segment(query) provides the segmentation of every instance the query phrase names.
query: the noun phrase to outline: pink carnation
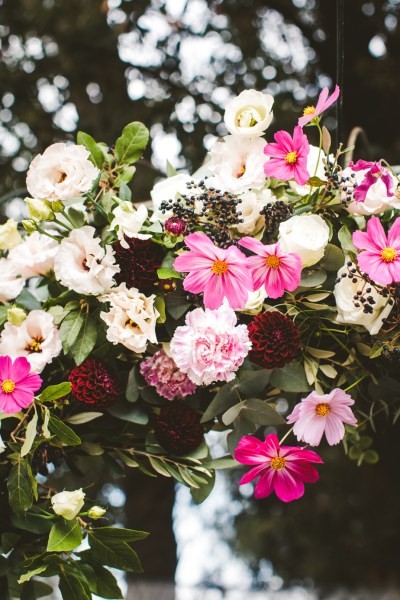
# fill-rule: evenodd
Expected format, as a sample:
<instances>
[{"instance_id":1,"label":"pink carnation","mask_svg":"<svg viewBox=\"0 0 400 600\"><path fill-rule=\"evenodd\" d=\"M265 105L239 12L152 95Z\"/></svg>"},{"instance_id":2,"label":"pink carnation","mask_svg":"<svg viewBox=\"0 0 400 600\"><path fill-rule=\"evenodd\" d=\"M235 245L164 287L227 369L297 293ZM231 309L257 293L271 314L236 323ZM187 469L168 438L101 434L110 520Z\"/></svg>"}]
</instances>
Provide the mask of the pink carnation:
<instances>
[{"instance_id":1,"label":"pink carnation","mask_svg":"<svg viewBox=\"0 0 400 600\"><path fill-rule=\"evenodd\" d=\"M159 395L164 397L169 400L180 399L192 394L196 391L196 385L189 379L187 375L178 368L173 358L168 356L162 348L152 356L146 358L140 365L140 371L146 382L150 385L155 386Z\"/></svg>"},{"instance_id":2,"label":"pink carnation","mask_svg":"<svg viewBox=\"0 0 400 600\"><path fill-rule=\"evenodd\" d=\"M237 318L235 313L225 302L221 307L215 310L197 308L186 315L185 325L177 328L172 339L170 348L173 358L179 369L188 375L191 381L198 385L204 384L208 385L216 381L229 381L233 379L235 371L240 367L251 348L251 344L246 325L237 325Z\"/></svg>"},{"instance_id":3,"label":"pink carnation","mask_svg":"<svg viewBox=\"0 0 400 600\"><path fill-rule=\"evenodd\" d=\"M13 414L30 405L34 399L34 393L41 387L42 381L38 374L31 373L31 366L25 357L17 357L14 362L9 356L0 356L0 410L9 414Z\"/></svg>"}]
</instances>

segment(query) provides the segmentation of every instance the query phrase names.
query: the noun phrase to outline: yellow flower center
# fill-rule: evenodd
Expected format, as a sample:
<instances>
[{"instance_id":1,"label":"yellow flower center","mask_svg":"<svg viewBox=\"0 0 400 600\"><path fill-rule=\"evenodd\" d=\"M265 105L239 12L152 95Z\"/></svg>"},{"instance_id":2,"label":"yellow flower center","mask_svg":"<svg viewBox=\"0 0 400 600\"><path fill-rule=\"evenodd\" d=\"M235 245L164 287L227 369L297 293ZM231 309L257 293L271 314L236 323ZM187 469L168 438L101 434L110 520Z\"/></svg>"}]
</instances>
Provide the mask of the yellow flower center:
<instances>
[{"instance_id":1,"label":"yellow flower center","mask_svg":"<svg viewBox=\"0 0 400 600\"><path fill-rule=\"evenodd\" d=\"M265 261L267 266L271 268L276 269L279 267L281 261L280 260L276 255L271 255L267 257Z\"/></svg>"},{"instance_id":2,"label":"yellow flower center","mask_svg":"<svg viewBox=\"0 0 400 600\"><path fill-rule=\"evenodd\" d=\"M271 461L270 465L273 469L278 471L283 469L284 467L285 469L286 461L283 457L275 456Z\"/></svg>"},{"instance_id":3,"label":"yellow flower center","mask_svg":"<svg viewBox=\"0 0 400 600\"><path fill-rule=\"evenodd\" d=\"M15 382L14 382L11 380L7 379L3 381L1 385L1 388L4 393L8 394L13 392L16 386Z\"/></svg>"},{"instance_id":4,"label":"yellow flower center","mask_svg":"<svg viewBox=\"0 0 400 600\"><path fill-rule=\"evenodd\" d=\"M315 411L316 414L323 417L328 415L329 414L331 409L330 408L329 404L323 403L321 403L316 406Z\"/></svg>"},{"instance_id":5,"label":"yellow flower center","mask_svg":"<svg viewBox=\"0 0 400 600\"><path fill-rule=\"evenodd\" d=\"M312 106L307 106L303 111L303 115L305 116L316 113L315 112L315 107L311 105Z\"/></svg>"},{"instance_id":6,"label":"yellow flower center","mask_svg":"<svg viewBox=\"0 0 400 600\"><path fill-rule=\"evenodd\" d=\"M288 164L295 164L297 161L298 155L296 151L291 151L286 155L285 159Z\"/></svg>"},{"instance_id":7,"label":"yellow flower center","mask_svg":"<svg viewBox=\"0 0 400 600\"><path fill-rule=\"evenodd\" d=\"M393 262L397 258L398 254L396 250L392 248L388 247L385 247L381 252L381 257L384 262L389 263Z\"/></svg>"},{"instance_id":8,"label":"yellow flower center","mask_svg":"<svg viewBox=\"0 0 400 600\"><path fill-rule=\"evenodd\" d=\"M212 272L217 275L221 275L228 271L228 266L225 260L215 260L211 268Z\"/></svg>"},{"instance_id":9,"label":"yellow flower center","mask_svg":"<svg viewBox=\"0 0 400 600\"><path fill-rule=\"evenodd\" d=\"M41 345L44 340L42 337L38 336L38 337L32 339L28 346L27 350L31 352L41 352Z\"/></svg>"}]
</instances>

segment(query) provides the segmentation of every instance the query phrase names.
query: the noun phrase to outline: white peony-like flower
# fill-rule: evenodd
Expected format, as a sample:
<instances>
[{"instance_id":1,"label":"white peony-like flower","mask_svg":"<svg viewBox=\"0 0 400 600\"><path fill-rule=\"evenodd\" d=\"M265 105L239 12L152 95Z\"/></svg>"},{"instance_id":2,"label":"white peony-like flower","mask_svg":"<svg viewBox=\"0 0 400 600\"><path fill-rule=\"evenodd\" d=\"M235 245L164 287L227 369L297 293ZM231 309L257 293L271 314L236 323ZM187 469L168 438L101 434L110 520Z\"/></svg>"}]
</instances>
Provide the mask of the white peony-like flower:
<instances>
[{"instance_id":1,"label":"white peony-like flower","mask_svg":"<svg viewBox=\"0 0 400 600\"><path fill-rule=\"evenodd\" d=\"M260 231L265 225L265 217L259 213L267 203L275 203L276 199L271 190L269 188L259 191L250 190L239 197L240 202L237 206L237 211L242 213L240 217L244 222L236 225L236 228L239 233L249 235L254 235Z\"/></svg>"},{"instance_id":2,"label":"white peony-like flower","mask_svg":"<svg viewBox=\"0 0 400 600\"><path fill-rule=\"evenodd\" d=\"M318 215L297 215L281 223L279 227L279 235L278 240L281 247L284 251L298 254L301 258L303 268L316 264L324 255L325 249L329 241L330 230L325 221Z\"/></svg>"},{"instance_id":3,"label":"white peony-like flower","mask_svg":"<svg viewBox=\"0 0 400 600\"><path fill-rule=\"evenodd\" d=\"M156 323L159 313L154 305L155 295L147 297L135 288L128 289L125 283L124 282L99 299L102 301L110 303L110 312L100 312L100 316L108 327L106 337L113 344L121 344L134 352L139 353L145 352L148 342L157 343L156 332Z\"/></svg>"},{"instance_id":4,"label":"white peony-like flower","mask_svg":"<svg viewBox=\"0 0 400 600\"><path fill-rule=\"evenodd\" d=\"M13 359L22 356L26 357L31 366L32 372L39 373L56 357L60 354L62 347L59 331L55 325L51 314L42 310L34 310L29 313L27 317L19 326L6 322L3 330L0 336L0 355L8 355Z\"/></svg>"},{"instance_id":5,"label":"white peony-like flower","mask_svg":"<svg viewBox=\"0 0 400 600\"><path fill-rule=\"evenodd\" d=\"M272 108L274 99L272 95L261 92L252 89L250 90L245 90L236 97L229 101L226 106L224 118L227 129L232 134L250 137L257 136L261 136L265 130L269 127L273 117Z\"/></svg>"},{"instance_id":6,"label":"white peony-like flower","mask_svg":"<svg viewBox=\"0 0 400 600\"><path fill-rule=\"evenodd\" d=\"M356 216L366 216L380 214L390 209L400 209L400 200L396 195L388 196L387 192L387 188L381 177L376 177L376 181L367 191L364 201L353 201L348 204L347 211ZM346 185L348 192L353 188L353 183L361 184L369 170L353 171L349 166L341 172L342 179L349 177L350 178ZM387 173L392 180L392 190L396 189L397 183L394 177L389 173ZM342 192L342 199L346 201L346 193Z\"/></svg>"},{"instance_id":7,"label":"white peony-like flower","mask_svg":"<svg viewBox=\"0 0 400 600\"><path fill-rule=\"evenodd\" d=\"M172 215L171 211L162 212L160 206L163 201L175 200L182 194L187 194L188 190L187 185L192 179L190 175L182 173L162 180L156 183L150 193L151 198L153 205L153 214L151 218L153 222L158 220L163 223Z\"/></svg>"},{"instance_id":8,"label":"white peony-like flower","mask_svg":"<svg viewBox=\"0 0 400 600\"><path fill-rule=\"evenodd\" d=\"M56 277L62 285L81 294L96 295L103 293L115 285L113 277L121 269L115 263L114 252L110 245L105 250L101 245L101 240L95 236L96 230L90 226L84 226L71 232L68 237L63 239L60 244L54 262L54 269Z\"/></svg>"},{"instance_id":9,"label":"white peony-like flower","mask_svg":"<svg viewBox=\"0 0 400 600\"><path fill-rule=\"evenodd\" d=\"M206 180L206 184L230 193L237 194L242 194L252 189L260 189L264 186L266 179L264 172L264 164L266 160L264 153L265 141L260 138L250 138L237 135L228 135L221 141L217 141L210 150L210 159L208 166L213 174L213 176Z\"/></svg>"},{"instance_id":10,"label":"white peony-like flower","mask_svg":"<svg viewBox=\"0 0 400 600\"><path fill-rule=\"evenodd\" d=\"M263 284L258 290L254 291L248 291L248 299L243 309L238 312L243 312L250 315L255 315L260 313L263 307L265 301L268 296L265 289Z\"/></svg>"},{"instance_id":11,"label":"white peony-like flower","mask_svg":"<svg viewBox=\"0 0 400 600\"><path fill-rule=\"evenodd\" d=\"M17 222L12 219L8 219L7 222L0 226L0 250L9 250L17 246L22 242L22 238L18 231L17 226Z\"/></svg>"},{"instance_id":12,"label":"white peony-like flower","mask_svg":"<svg viewBox=\"0 0 400 600\"><path fill-rule=\"evenodd\" d=\"M83 145L68 145L64 143L55 143L48 147L43 153L38 155L32 160L27 174L26 183L29 194L34 198L57 200L63 201L86 192L90 189L93 181L98 175L99 171L89 160L90 153Z\"/></svg>"},{"instance_id":13,"label":"white peony-like flower","mask_svg":"<svg viewBox=\"0 0 400 600\"><path fill-rule=\"evenodd\" d=\"M25 283L25 278L21 277L14 264L7 258L0 258L0 302L4 304L11 300L15 299L21 292Z\"/></svg>"},{"instance_id":14,"label":"white peony-like flower","mask_svg":"<svg viewBox=\"0 0 400 600\"><path fill-rule=\"evenodd\" d=\"M345 264L339 271L337 275L339 280L334 289L334 293L337 309L337 314L336 321L343 324L362 325L368 330L371 335L377 334L381 328L383 323L383 319L387 318L393 307L388 303L388 299L377 293L377 292L371 285L371 291L367 294L373 298L375 302L372 313L365 313L363 310L363 304L358 302L359 306L355 306L355 302L354 297L358 292L363 290L365 283L362 279L358 279L354 284L352 277L342 277L342 274L348 274L348 269Z\"/></svg>"},{"instance_id":15,"label":"white peony-like flower","mask_svg":"<svg viewBox=\"0 0 400 600\"><path fill-rule=\"evenodd\" d=\"M146 206L143 204L139 204L137 208L127 201L122 203L113 210L114 219L112 220L109 231L116 231L117 235L122 247L129 248L129 245L123 237L136 238L144 240L151 238L151 234L143 234L139 233L148 216L148 212Z\"/></svg>"},{"instance_id":16,"label":"white peony-like flower","mask_svg":"<svg viewBox=\"0 0 400 600\"><path fill-rule=\"evenodd\" d=\"M15 267L16 271L22 276L26 278L47 274L54 269L54 259L58 251L59 245L56 241L44 234L35 231L30 235L25 237L22 243L10 251L8 257Z\"/></svg>"},{"instance_id":17,"label":"white peony-like flower","mask_svg":"<svg viewBox=\"0 0 400 600\"><path fill-rule=\"evenodd\" d=\"M74 520L84 506L85 494L81 489L73 491L65 491L55 494L51 499L52 507L55 513L67 520Z\"/></svg>"}]
</instances>

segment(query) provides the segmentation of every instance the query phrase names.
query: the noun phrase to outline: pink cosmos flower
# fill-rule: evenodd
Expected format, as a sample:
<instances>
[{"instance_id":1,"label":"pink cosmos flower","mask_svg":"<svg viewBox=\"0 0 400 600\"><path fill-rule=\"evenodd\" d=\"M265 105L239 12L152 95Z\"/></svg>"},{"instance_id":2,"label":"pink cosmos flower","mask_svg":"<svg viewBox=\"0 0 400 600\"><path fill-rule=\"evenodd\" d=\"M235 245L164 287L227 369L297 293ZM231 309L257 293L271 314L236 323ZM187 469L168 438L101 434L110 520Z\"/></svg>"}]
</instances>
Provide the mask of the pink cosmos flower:
<instances>
[{"instance_id":1,"label":"pink cosmos flower","mask_svg":"<svg viewBox=\"0 0 400 600\"><path fill-rule=\"evenodd\" d=\"M269 297L274 299L279 298L283 295L285 290L292 291L298 287L301 276L302 264L301 257L295 253L286 253L281 250L279 243L269 245L265 245L253 238L249 237L244 237L238 243L256 254L247 258L253 279L254 290L258 290L263 284Z\"/></svg>"},{"instance_id":2,"label":"pink cosmos flower","mask_svg":"<svg viewBox=\"0 0 400 600\"><path fill-rule=\"evenodd\" d=\"M32 403L34 398L34 392L41 388L42 380L39 375L30 372L31 366L25 357L17 357L14 362L9 356L0 356L0 409L6 413L11 414L18 412Z\"/></svg>"},{"instance_id":3,"label":"pink cosmos flower","mask_svg":"<svg viewBox=\"0 0 400 600\"><path fill-rule=\"evenodd\" d=\"M146 358L140 365L140 371L146 382L150 385L155 386L159 395L164 397L169 400L180 399L192 394L196 391L197 387L188 377L188 376L179 369L172 357L168 356L162 348L152 356Z\"/></svg>"},{"instance_id":4,"label":"pink cosmos flower","mask_svg":"<svg viewBox=\"0 0 400 600\"><path fill-rule=\"evenodd\" d=\"M275 178L287 181L293 178L298 185L305 185L310 178L310 174L307 169L307 159L310 149L309 143L307 137L303 132L301 127L295 126L292 138L288 132L282 130L277 132L274 136L276 143L268 143L263 150L266 155L272 157L264 164L264 171L266 176Z\"/></svg>"},{"instance_id":5,"label":"pink cosmos flower","mask_svg":"<svg viewBox=\"0 0 400 600\"><path fill-rule=\"evenodd\" d=\"M220 308L225 296L230 306L235 309L240 309L244 307L248 299L248 292L253 290L250 272L247 265L246 257L239 249L232 245L227 249L218 248L205 233L197 232L188 235L185 239L185 243L189 247L190 251L180 255L175 259L174 268L179 272L188 272L183 284L185 290L196 294L204 292L204 304L206 308L215 309Z\"/></svg>"},{"instance_id":6,"label":"pink cosmos flower","mask_svg":"<svg viewBox=\"0 0 400 600\"><path fill-rule=\"evenodd\" d=\"M389 231L387 237L380 221L378 217L371 217L367 224L367 232L357 231L353 233L352 238L354 246L359 250L362 250L357 257L359 267L374 281L383 285L388 285L394 282L400 282L400 216L395 220Z\"/></svg>"},{"instance_id":7,"label":"pink cosmos flower","mask_svg":"<svg viewBox=\"0 0 400 600\"><path fill-rule=\"evenodd\" d=\"M393 183L392 177L386 168L382 166L381 162L369 162L362 160L358 160L357 163L350 162L349 167L354 171L361 171L369 169L365 174L364 178L360 184L355 189L353 195L356 202L364 202L369 189L377 182L378 178L381 178L386 188L388 197L394 196L394 194L391 190Z\"/></svg>"},{"instance_id":8,"label":"pink cosmos flower","mask_svg":"<svg viewBox=\"0 0 400 600\"><path fill-rule=\"evenodd\" d=\"M335 90L329 98L329 92L328 87L323 88L318 99L316 106L308 106L304 109L303 116L299 118L298 123L299 127L303 127L323 112L336 101L340 93L340 89L338 85L336 85Z\"/></svg>"},{"instance_id":9,"label":"pink cosmos flower","mask_svg":"<svg viewBox=\"0 0 400 600\"><path fill-rule=\"evenodd\" d=\"M334 445L339 443L343 439L345 431L343 423L346 423L355 426L357 421L352 411L349 407L355 403L352 397L341 389L336 388L328 394L320 395L316 392L312 392L298 404L294 408L293 412L286 418L289 424L294 423L293 431L298 440L314 446L319 444L324 433L329 445Z\"/></svg>"},{"instance_id":10,"label":"pink cosmos flower","mask_svg":"<svg viewBox=\"0 0 400 600\"><path fill-rule=\"evenodd\" d=\"M242 478L238 485L243 485L261 476L255 487L255 498L262 498L267 497L274 491L279 499L286 503L304 496L304 483L315 483L319 478L318 472L310 463L323 463L321 457L314 452L300 447L280 446L277 436L269 433L263 442L253 436L246 436L242 437L234 453L235 459L242 464L255 465Z\"/></svg>"}]
</instances>

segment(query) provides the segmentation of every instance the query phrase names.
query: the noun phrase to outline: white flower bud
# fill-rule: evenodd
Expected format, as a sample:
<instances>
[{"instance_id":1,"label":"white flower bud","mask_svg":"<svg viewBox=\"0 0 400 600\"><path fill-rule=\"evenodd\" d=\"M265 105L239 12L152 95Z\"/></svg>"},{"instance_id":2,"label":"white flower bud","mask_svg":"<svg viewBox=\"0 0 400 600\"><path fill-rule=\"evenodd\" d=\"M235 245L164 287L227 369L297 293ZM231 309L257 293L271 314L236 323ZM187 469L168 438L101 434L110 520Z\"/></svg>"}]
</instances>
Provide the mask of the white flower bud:
<instances>
[{"instance_id":1,"label":"white flower bud","mask_svg":"<svg viewBox=\"0 0 400 600\"><path fill-rule=\"evenodd\" d=\"M13 219L9 219L6 223L0 226L0 250L7 250L11 249L15 247L21 243L22 239L17 229L17 223Z\"/></svg>"},{"instance_id":2,"label":"white flower bud","mask_svg":"<svg viewBox=\"0 0 400 600\"><path fill-rule=\"evenodd\" d=\"M7 321L13 325L20 326L24 320L25 320L27 316L26 312L22 309L18 307L14 307L7 310Z\"/></svg>"},{"instance_id":3,"label":"white flower bud","mask_svg":"<svg viewBox=\"0 0 400 600\"><path fill-rule=\"evenodd\" d=\"M257 137L262 135L264 131L268 128L273 118L272 107L274 100L273 96L254 90L245 90L227 104L224 118L227 129L232 134L236 134L251 137L255 136Z\"/></svg>"},{"instance_id":4,"label":"white flower bud","mask_svg":"<svg viewBox=\"0 0 400 600\"><path fill-rule=\"evenodd\" d=\"M27 206L29 215L32 219L38 222L43 221L50 220L54 220L54 214L51 208L49 201L33 198L25 198L25 202Z\"/></svg>"},{"instance_id":5,"label":"white flower bud","mask_svg":"<svg viewBox=\"0 0 400 600\"><path fill-rule=\"evenodd\" d=\"M80 512L84 504L85 493L80 489L73 491L64 491L54 495L51 500L53 510L57 515L61 516L67 520L73 520Z\"/></svg>"},{"instance_id":6,"label":"white flower bud","mask_svg":"<svg viewBox=\"0 0 400 600\"><path fill-rule=\"evenodd\" d=\"M96 520L100 518L106 513L106 509L96 505L96 506L91 507L88 512L88 515L90 519Z\"/></svg>"}]
</instances>

